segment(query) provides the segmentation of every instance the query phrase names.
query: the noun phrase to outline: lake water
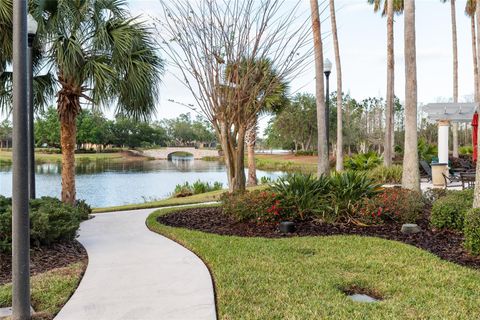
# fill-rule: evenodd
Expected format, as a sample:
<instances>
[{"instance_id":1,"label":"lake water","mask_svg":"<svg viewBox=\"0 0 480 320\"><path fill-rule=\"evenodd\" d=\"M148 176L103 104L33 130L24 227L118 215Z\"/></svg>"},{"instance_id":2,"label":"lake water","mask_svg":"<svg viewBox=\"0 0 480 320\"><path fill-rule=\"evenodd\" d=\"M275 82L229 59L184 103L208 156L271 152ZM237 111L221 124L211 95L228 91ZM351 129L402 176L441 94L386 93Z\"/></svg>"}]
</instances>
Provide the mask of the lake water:
<instances>
[{"instance_id":1,"label":"lake water","mask_svg":"<svg viewBox=\"0 0 480 320\"><path fill-rule=\"evenodd\" d=\"M139 203L166 198L170 196L176 185L186 182L192 183L198 180L212 183L216 181L222 182L225 188L227 184L227 178L224 164L220 162L176 158L171 161L164 160L136 161L98 161L78 162L76 166L76 186L78 199L84 199L93 207L103 207ZM46 196L59 197L61 192L61 163L43 163L36 165L36 187L37 197ZM0 195L11 197L12 183L11 165L0 165ZM257 174L258 178L267 177L274 179L280 176L283 172L270 172L258 170Z\"/></svg>"}]
</instances>

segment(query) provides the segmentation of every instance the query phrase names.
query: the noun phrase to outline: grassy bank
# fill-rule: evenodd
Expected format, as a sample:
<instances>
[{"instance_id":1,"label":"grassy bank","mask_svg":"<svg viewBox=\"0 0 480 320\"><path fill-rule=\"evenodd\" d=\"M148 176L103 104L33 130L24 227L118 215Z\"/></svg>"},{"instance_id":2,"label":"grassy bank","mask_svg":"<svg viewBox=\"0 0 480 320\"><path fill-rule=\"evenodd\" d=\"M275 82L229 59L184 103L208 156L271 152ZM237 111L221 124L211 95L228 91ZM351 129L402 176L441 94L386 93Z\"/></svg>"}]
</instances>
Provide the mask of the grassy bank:
<instances>
[{"instance_id":1,"label":"grassy bank","mask_svg":"<svg viewBox=\"0 0 480 320\"><path fill-rule=\"evenodd\" d=\"M80 281L82 275L86 267L86 263L76 263L67 267L55 269L45 273L33 276L31 279L31 296L32 306L36 312L38 318L45 319L52 319L60 310L76 289ZM0 285L0 307L6 307L11 306L12 293L11 292L11 284Z\"/></svg>"},{"instance_id":2,"label":"grassy bank","mask_svg":"<svg viewBox=\"0 0 480 320\"><path fill-rule=\"evenodd\" d=\"M175 210L164 209L155 212L146 220L149 228L179 242L199 255L209 266L215 282L219 315L219 319L451 319L476 319L480 313L480 272L446 262L425 251L402 243L375 238L351 236L313 237L299 237L280 239L246 238L223 236L161 225L155 220L158 216ZM383 297L382 301L372 304L353 302L346 297L342 290L351 287L362 287Z\"/></svg>"},{"instance_id":3,"label":"grassy bank","mask_svg":"<svg viewBox=\"0 0 480 320\"><path fill-rule=\"evenodd\" d=\"M109 160L120 160L128 158L124 153L117 152L115 153L100 153L78 154L75 155L76 160L81 161L86 161ZM61 162L61 154L51 154L36 152L35 157L36 161L41 163L52 162ZM12 162L12 151L0 151L0 162L8 163Z\"/></svg>"},{"instance_id":4,"label":"grassy bank","mask_svg":"<svg viewBox=\"0 0 480 320\"><path fill-rule=\"evenodd\" d=\"M317 164L317 156L296 156L292 154L283 154L279 155L255 155L257 169L264 170L274 171L297 172L312 173L316 172Z\"/></svg>"},{"instance_id":5,"label":"grassy bank","mask_svg":"<svg viewBox=\"0 0 480 320\"><path fill-rule=\"evenodd\" d=\"M101 213L117 211L121 211L141 209L158 208L170 206L197 204L201 203L208 202L218 201L220 197L226 190L219 190L185 197L175 198L168 198L166 199L138 204L133 204L100 208L94 208L92 213ZM266 186L262 185L260 186L246 188L249 190L252 190L266 188Z\"/></svg>"}]
</instances>

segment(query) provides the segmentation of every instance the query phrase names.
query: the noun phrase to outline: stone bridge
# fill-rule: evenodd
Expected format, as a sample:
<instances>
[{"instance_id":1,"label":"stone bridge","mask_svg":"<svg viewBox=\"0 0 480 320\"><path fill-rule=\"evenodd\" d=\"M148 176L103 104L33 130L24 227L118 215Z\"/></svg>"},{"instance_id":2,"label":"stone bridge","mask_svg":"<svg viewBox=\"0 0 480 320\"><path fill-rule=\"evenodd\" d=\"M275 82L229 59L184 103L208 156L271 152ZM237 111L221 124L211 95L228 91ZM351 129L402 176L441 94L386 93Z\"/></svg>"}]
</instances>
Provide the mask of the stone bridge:
<instances>
[{"instance_id":1,"label":"stone bridge","mask_svg":"<svg viewBox=\"0 0 480 320\"><path fill-rule=\"evenodd\" d=\"M159 159L169 159L170 155L176 152L184 152L188 153L192 155L194 159L201 159L205 157L218 157L219 155L218 151L214 149L199 149L192 147L167 147L167 148L147 150L143 151L143 155L154 158Z\"/></svg>"}]
</instances>

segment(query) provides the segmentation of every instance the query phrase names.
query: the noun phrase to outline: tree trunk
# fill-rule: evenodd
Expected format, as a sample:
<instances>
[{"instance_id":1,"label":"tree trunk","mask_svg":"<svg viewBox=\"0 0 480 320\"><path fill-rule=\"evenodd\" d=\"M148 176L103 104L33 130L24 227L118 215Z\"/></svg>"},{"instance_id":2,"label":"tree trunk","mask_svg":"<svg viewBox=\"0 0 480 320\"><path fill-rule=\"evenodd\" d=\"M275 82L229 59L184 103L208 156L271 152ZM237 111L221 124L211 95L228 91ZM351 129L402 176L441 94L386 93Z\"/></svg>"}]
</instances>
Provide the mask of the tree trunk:
<instances>
[{"instance_id":1,"label":"tree trunk","mask_svg":"<svg viewBox=\"0 0 480 320\"><path fill-rule=\"evenodd\" d=\"M245 139L247 147L248 161L248 175L247 186L256 186L257 184L256 168L255 157L256 134L257 128L257 121L256 119L253 125L247 130Z\"/></svg>"},{"instance_id":2,"label":"tree trunk","mask_svg":"<svg viewBox=\"0 0 480 320\"><path fill-rule=\"evenodd\" d=\"M318 132L318 163L317 174L320 176L329 174L328 143L325 122L326 124L326 111L324 87L323 66L323 47L321 35L321 26L319 14L318 0L310 0L312 26L314 45L315 65L316 87L317 124Z\"/></svg>"},{"instance_id":3,"label":"tree trunk","mask_svg":"<svg viewBox=\"0 0 480 320\"><path fill-rule=\"evenodd\" d=\"M405 44L405 73L406 77L405 92L405 139L402 184L404 188L416 191L420 191L419 162L418 158L417 137L417 81L416 58L415 14L415 0L405 0L404 4L405 20L404 30Z\"/></svg>"},{"instance_id":4,"label":"tree trunk","mask_svg":"<svg viewBox=\"0 0 480 320\"><path fill-rule=\"evenodd\" d=\"M76 125L75 116L70 117L68 116L60 116L61 133L62 165L62 170L61 174L62 178L62 185L61 198L64 203L74 204L76 199L75 178L75 156L74 154L76 142Z\"/></svg>"},{"instance_id":5,"label":"tree trunk","mask_svg":"<svg viewBox=\"0 0 480 320\"><path fill-rule=\"evenodd\" d=\"M475 184L474 195L473 208L480 208L480 161L477 161L476 168L476 175ZM476 38L477 58L477 62L480 61L480 0L476 0L476 27L477 31ZM480 147L480 138L478 141L477 148ZM480 133L480 127L479 125L478 133ZM480 88L478 88L479 92L480 94ZM477 71L478 72L480 71L478 68ZM480 101L476 101L477 103ZM480 100L480 95L479 98Z\"/></svg>"},{"instance_id":6,"label":"tree trunk","mask_svg":"<svg viewBox=\"0 0 480 320\"><path fill-rule=\"evenodd\" d=\"M458 63L457 34L456 19L456 15L455 0L450 0L451 8L452 39L453 61L453 102L456 103L458 102ZM458 139L458 123L453 123L452 127L453 139L453 157L458 158L459 155L458 150L459 146Z\"/></svg>"},{"instance_id":7,"label":"tree trunk","mask_svg":"<svg viewBox=\"0 0 480 320\"><path fill-rule=\"evenodd\" d=\"M475 102L479 102L479 80L478 67L477 52L476 37L475 16L476 15L472 15L471 18L471 28L472 44L472 48L474 76L474 96Z\"/></svg>"},{"instance_id":8,"label":"tree trunk","mask_svg":"<svg viewBox=\"0 0 480 320\"><path fill-rule=\"evenodd\" d=\"M342 77L340 54L335 11L334 0L330 0L330 11L332 32L333 38L335 57L336 72L337 88L337 130L336 153L336 171L344 171L343 160L343 110Z\"/></svg>"},{"instance_id":9,"label":"tree trunk","mask_svg":"<svg viewBox=\"0 0 480 320\"><path fill-rule=\"evenodd\" d=\"M387 0L387 83L386 106L386 120L385 139L384 164L387 168L392 165L392 158L393 136L392 132L393 127L394 99L394 26L394 15L393 0Z\"/></svg>"},{"instance_id":10,"label":"tree trunk","mask_svg":"<svg viewBox=\"0 0 480 320\"><path fill-rule=\"evenodd\" d=\"M226 167L229 191L230 192L245 191L245 181L246 181L244 168L244 158L245 130L240 127L237 137L233 137L227 124L220 120L220 135L219 139L221 143Z\"/></svg>"}]
</instances>

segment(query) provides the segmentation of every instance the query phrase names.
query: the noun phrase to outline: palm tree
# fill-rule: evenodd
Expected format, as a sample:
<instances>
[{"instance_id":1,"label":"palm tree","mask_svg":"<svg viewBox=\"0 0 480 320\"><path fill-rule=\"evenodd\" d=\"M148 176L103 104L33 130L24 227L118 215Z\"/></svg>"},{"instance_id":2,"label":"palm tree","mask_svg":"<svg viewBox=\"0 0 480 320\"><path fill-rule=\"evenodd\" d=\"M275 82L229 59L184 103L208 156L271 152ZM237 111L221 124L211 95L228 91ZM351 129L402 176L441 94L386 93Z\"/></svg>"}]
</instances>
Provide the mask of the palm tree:
<instances>
[{"instance_id":1,"label":"palm tree","mask_svg":"<svg viewBox=\"0 0 480 320\"><path fill-rule=\"evenodd\" d=\"M405 20L404 30L405 70L406 79L405 90L405 141L403 165L402 183L402 187L416 191L420 191L419 162L418 158L417 135L417 81L416 58L415 11L415 0L405 0L404 4Z\"/></svg>"},{"instance_id":2,"label":"palm tree","mask_svg":"<svg viewBox=\"0 0 480 320\"><path fill-rule=\"evenodd\" d=\"M267 96L260 99L263 105L259 114L253 120L247 129L245 137L245 141L247 148L247 156L248 172L247 185L252 186L257 185L256 167L255 158L255 146L257 137L258 121L258 116L264 113L276 113L284 106L287 100L288 85L284 80L280 78L275 70L271 61L267 59L263 59L265 60L253 62L258 66L261 74L258 75L258 78L265 83L265 91L267 91ZM248 70L248 66L239 70ZM259 95L263 95L261 91Z\"/></svg>"},{"instance_id":3,"label":"palm tree","mask_svg":"<svg viewBox=\"0 0 480 320\"><path fill-rule=\"evenodd\" d=\"M323 73L323 45L321 35L321 27L318 2L317 0L310 0L311 12L312 27L314 44L315 64L316 88L317 119L318 139L318 162L317 175L328 175L329 173L328 145L326 127L326 110Z\"/></svg>"},{"instance_id":4,"label":"palm tree","mask_svg":"<svg viewBox=\"0 0 480 320\"><path fill-rule=\"evenodd\" d=\"M465 10L465 14L470 17L471 27L472 55L473 59L474 81L474 92L475 102L479 102L479 86L478 63L477 56L476 35L475 18L476 4L476 0L467 0Z\"/></svg>"},{"instance_id":5,"label":"palm tree","mask_svg":"<svg viewBox=\"0 0 480 320\"><path fill-rule=\"evenodd\" d=\"M32 14L39 23L39 37L42 42L48 45L46 53L48 60L46 66L54 70L56 75L57 99L57 107L61 125L62 171L62 201L73 204L76 198L75 183L75 163L74 152L76 144L76 117L81 111L81 105L89 105L95 108L107 108L115 104L115 112L136 119L145 119L155 112L158 95L158 87L163 69L163 63L157 53L152 34L146 24L130 16L127 7L127 1L123 0L108 1L104 0L90 1L40 1L44 6L33 6Z\"/></svg>"},{"instance_id":6,"label":"palm tree","mask_svg":"<svg viewBox=\"0 0 480 320\"><path fill-rule=\"evenodd\" d=\"M334 0L330 0L330 11L332 31L334 47L337 82L337 135L336 158L336 171L343 171L344 167L343 166L343 123L342 110L343 106L342 83L342 76L339 44L338 37L336 21L336 15L335 11Z\"/></svg>"},{"instance_id":7,"label":"palm tree","mask_svg":"<svg viewBox=\"0 0 480 320\"><path fill-rule=\"evenodd\" d=\"M394 59L394 13L399 14L403 12L404 1L402 0L377 0L368 0L370 4L374 4L374 11L377 12L382 9L382 16L387 16L387 83L386 106L386 122L385 137L384 160L384 165L388 167L392 165L394 138L394 97L395 99L394 90L394 68L395 64Z\"/></svg>"},{"instance_id":8,"label":"palm tree","mask_svg":"<svg viewBox=\"0 0 480 320\"><path fill-rule=\"evenodd\" d=\"M458 59L457 38L456 15L456 11L455 0L449 0L451 6L451 14L452 36L453 63L453 102L456 103L458 102ZM453 123L452 127L453 139L453 157L458 158L458 123ZM441 0L442 3L446 3L448 0Z\"/></svg>"}]
</instances>

